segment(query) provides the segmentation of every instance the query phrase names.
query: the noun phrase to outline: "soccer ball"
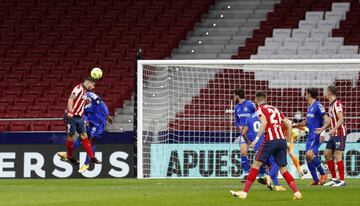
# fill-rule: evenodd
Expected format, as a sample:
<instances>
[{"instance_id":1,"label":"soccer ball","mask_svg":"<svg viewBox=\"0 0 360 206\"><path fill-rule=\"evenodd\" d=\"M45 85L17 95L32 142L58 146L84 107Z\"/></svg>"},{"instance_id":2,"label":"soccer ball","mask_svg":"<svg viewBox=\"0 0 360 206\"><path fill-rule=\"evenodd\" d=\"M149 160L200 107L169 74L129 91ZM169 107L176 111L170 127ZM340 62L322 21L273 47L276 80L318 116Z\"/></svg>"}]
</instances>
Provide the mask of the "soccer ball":
<instances>
[{"instance_id":1,"label":"soccer ball","mask_svg":"<svg viewBox=\"0 0 360 206\"><path fill-rule=\"evenodd\" d=\"M96 67L97 68L94 68L92 69L90 75L91 73L91 78L95 79L96 80L100 79L101 78L103 74L101 69Z\"/></svg>"}]
</instances>

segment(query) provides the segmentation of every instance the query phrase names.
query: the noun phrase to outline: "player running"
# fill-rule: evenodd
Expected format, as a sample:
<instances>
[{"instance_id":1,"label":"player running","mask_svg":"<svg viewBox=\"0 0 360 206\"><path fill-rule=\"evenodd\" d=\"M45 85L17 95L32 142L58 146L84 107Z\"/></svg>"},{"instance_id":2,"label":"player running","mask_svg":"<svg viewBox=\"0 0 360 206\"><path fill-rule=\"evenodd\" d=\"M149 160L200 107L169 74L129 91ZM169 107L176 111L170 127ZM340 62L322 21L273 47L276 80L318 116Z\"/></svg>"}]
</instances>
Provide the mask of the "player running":
<instances>
[{"instance_id":1,"label":"player running","mask_svg":"<svg viewBox=\"0 0 360 206\"><path fill-rule=\"evenodd\" d=\"M90 101L86 106L85 104L84 118L86 126L86 130L91 142L92 146L92 151L95 152L95 146L96 140L100 139L102 134L105 130L106 124L107 122L112 123L112 119L109 115L108 107L106 106L105 102L101 100L99 96L92 92L88 92L87 95ZM88 154L84 163L80 168L78 172L81 173L85 172L89 167L90 159ZM76 149L80 144L80 139L77 139L74 144L74 149Z\"/></svg>"},{"instance_id":2,"label":"player running","mask_svg":"<svg viewBox=\"0 0 360 206\"><path fill-rule=\"evenodd\" d=\"M264 143L261 146L257 154L248 176L243 190L238 192L230 191L233 196L237 196L241 199L247 199L247 194L257 175L259 171L260 166L265 162L273 155L276 163L280 166L280 171L287 183L294 192L293 199L302 199L302 196L298 189L296 184L292 176L287 170L287 142L280 125L284 125L287 129L287 140L290 141L291 135L292 126L289 120L283 115L282 115L278 109L270 105L266 105L266 96L264 92L258 92L255 97L255 101L258 106L257 112L261 123L256 137L254 141L252 142L251 147L254 147L266 130Z\"/></svg>"},{"instance_id":3,"label":"player running","mask_svg":"<svg viewBox=\"0 0 360 206\"><path fill-rule=\"evenodd\" d=\"M329 113L330 117L329 121L326 121L324 125L320 128L315 129L318 135L329 127L331 127L330 132L329 130L330 138L326 146L326 149L324 153L325 158L327 162L328 168L332 176L332 180L323 185L326 186L345 186L344 173L344 164L342 158L345 147L346 137L347 134L346 127L344 124L344 109L341 101L337 99L336 94L337 96L337 90L335 86L329 86L326 91L326 98L328 99L330 104L329 109ZM336 161L339 174L339 181L337 178L335 167L335 163L333 159L334 155Z\"/></svg>"},{"instance_id":4,"label":"player running","mask_svg":"<svg viewBox=\"0 0 360 206\"><path fill-rule=\"evenodd\" d=\"M280 185L277 179L278 167L273 158L271 157L268 161L261 166L259 170L259 173L263 172L264 174L263 173L264 182L270 190L282 191L287 190L281 186ZM258 116L255 112L248 117L243 128L242 133L244 140L250 145L254 140L258 132L260 125L261 124ZM260 138L258 142L256 144L253 149L256 153L259 149L264 140L264 133ZM265 175L266 171L265 167L267 166L265 165L269 166L270 173L270 177L269 175ZM275 186L272 184L272 180L274 182Z\"/></svg>"},{"instance_id":5,"label":"player running","mask_svg":"<svg viewBox=\"0 0 360 206\"><path fill-rule=\"evenodd\" d=\"M87 94L86 96L87 91L91 91L95 86L95 80L88 76L82 84L78 84L72 91L68 101L67 109L65 110L64 119L65 125L66 123L68 137L66 143L67 151L66 160L70 161L73 165L79 165L79 161L73 156L74 140L75 132L77 132L88 155L91 163L100 164L101 162L97 160L93 153L90 142L87 135L84 120L83 118L85 101L87 100Z\"/></svg>"},{"instance_id":6,"label":"player running","mask_svg":"<svg viewBox=\"0 0 360 206\"><path fill-rule=\"evenodd\" d=\"M243 89L238 89L234 91L234 98L235 106L234 110L235 114L235 127L239 129L241 133L239 134L242 134L242 130L247 118L251 115L250 114L254 113L256 110L255 104L249 100L245 100L245 93ZM243 178L245 182L246 178L246 177L250 169L250 165L248 157L248 147L247 143L241 135L240 136L240 142L241 160L241 164L243 171L244 175Z\"/></svg>"},{"instance_id":7,"label":"player running","mask_svg":"<svg viewBox=\"0 0 360 206\"><path fill-rule=\"evenodd\" d=\"M307 112L307 118L302 122L293 124L294 127L303 127L307 126L309 129L309 133L306 142L306 155L307 165L311 175L313 179L312 185L318 185L318 184L322 185L327 181L327 177L322 166L318 157L318 149L321 144L320 138L320 134L316 134L316 128L319 128L323 126L323 123L329 121L329 117L327 116L324 108L319 101L316 100L318 96L318 89L314 88L306 88L305 91L305 97L309 104ZM320 175L320 180L316 172L319 171Z\"/></svg>"}]
</instances>

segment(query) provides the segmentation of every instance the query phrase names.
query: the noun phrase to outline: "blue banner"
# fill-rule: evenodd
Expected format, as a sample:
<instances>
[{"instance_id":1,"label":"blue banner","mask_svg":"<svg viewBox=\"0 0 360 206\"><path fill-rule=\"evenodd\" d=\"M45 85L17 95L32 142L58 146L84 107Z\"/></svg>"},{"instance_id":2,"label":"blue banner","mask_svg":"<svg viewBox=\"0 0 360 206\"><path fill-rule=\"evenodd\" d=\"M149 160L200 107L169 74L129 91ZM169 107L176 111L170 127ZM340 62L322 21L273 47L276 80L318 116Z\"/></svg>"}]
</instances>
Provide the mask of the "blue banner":
<instances>
[{"instance_id":1,"label":"blue banner","mask_svg":"<svg viewBox=\"0 0 360 206\"><path fill-rule=\"evenodd\" d=\"M240 177L242 174L239 145L226 143L218 143L214 144L151 144L150 161L150 177L190 177L194 178L211 177ZM344 153L344 158L346 173L346 177L355 178L360 178L360 143L347 143ZM305 177L310 179L310 174L308 173L305 158L305 143L295 143L294 153L298 156L301 166L306 173ZM294 176L298 176L295 166L293 165L290 157L288 157L288 169ZM319 153L320 160L323 160L323 151L326 145L325 143L320 146ZM249 151L250 159L253 159L254 153ZM326 170L327 169L326 164L323 163Z\"/></svg>"}]
</instances>

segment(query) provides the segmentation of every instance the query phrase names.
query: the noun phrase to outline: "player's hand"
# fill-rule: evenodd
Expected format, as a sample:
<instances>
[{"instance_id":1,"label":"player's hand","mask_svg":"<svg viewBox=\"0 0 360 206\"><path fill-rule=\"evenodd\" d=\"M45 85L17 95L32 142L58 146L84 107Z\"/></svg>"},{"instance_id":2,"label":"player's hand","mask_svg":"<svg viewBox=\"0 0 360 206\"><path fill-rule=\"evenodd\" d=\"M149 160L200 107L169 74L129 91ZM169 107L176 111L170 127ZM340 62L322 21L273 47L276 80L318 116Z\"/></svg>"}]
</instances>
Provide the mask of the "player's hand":
<instances>
[{"instance_id":1,"label":"player's hand","mask_svg":"<svg viewBox=\"0 0 360 206\"><path fill-rule=\"evenodd\" d=\"M315 134L319 134L324 130L321 128L316 128L315 130Z\"/></svg>"},{"instance_id":2,"label":"player's hand","mask_svg":"<svg viewBox=\"0 0 360 206\"><path fill-rule=\"evenodd\" d=\"M89 121L84 121L85 125L88 126L89 126Z\"/></svg>"},{"instance_id":3,"label":"player's hand","mask_svg":"<svg viewBox=\"0 0 360 206\"><path fill-rule=\"evenodd\" d=\"M113 122L113 118L112 120L111 116L107 116L107 120L111 125Z\"/></svg>"},{"instance_id":4,"label":"player's hand","mask_svg":"<svg viewBox=\"0 0 360 206\"><path fill-rule=\"evenodd\" d=\"M329 133L331 136L335 136L336 132L336 130L332 129L329 131Z\"/></svg>"},{"instance_id":5,"label":"player's hand","mask_svg":"<svg viewBox=\"0 0 360 206\"><path fill-rule=\"evenodd\" d=\"M257 142L258 141L254 141L248 146L253 149L255 146Z\"/></svg>"},{"instance_id":6,"label":"player's hand","mask_svg":"<svg viewBox=\"0 0 360 206\"><path fill-rule=\"evenodd\" d=\"M73 112L68 111L67 113L67 117L70 119L71 117L72 119L74 115Z\"/></svg>"}]
</instances>

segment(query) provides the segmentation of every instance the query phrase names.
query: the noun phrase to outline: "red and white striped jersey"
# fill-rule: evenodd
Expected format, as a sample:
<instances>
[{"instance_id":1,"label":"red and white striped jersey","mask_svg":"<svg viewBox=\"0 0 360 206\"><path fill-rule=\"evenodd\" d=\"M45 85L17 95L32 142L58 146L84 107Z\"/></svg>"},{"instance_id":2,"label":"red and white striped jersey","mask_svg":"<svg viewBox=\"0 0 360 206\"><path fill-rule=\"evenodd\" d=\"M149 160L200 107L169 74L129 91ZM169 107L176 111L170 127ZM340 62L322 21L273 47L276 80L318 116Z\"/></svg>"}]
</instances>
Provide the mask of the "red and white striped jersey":
<instances>
[{"instance_id":1,"label":"red and white striped jersey","mask_svg":"<svg viewBox=\"0 0 360 206\"><path fill-rule=\"evenodd\" d=\"M75 115L82 116L84 112L84 108L85 104L87 98L86 91L85 87L81 84L78 84L72 91L71 95L74 95L75 97L74 101L73 102L73 113L75 117Z\"/></svg>"},{"instance_id":2,"label":"red and white striped jersey","mask_svg":"<svg viewBox=\"0 0 360 206\"><path fill-rule=\"evenodd\" d=\"M338 119L338 113L343 112L344 109L342 104L340 100L336 99L330 104L329 109L329 115L331 119L331 128L334 128ZM347 134L346 127L343 123L337 130L335 134L335 136L340 136L345 137Z\"/></svg>"},{"instance_id":3,"label":"red and white striped jersey","mask_svg":"<svg viewBox=\"0 0 360 206\"><path fill-rule=\"evenodd\" d=\"M267 119L267 123L265 131L265 141L270 141L278 139L286 139L281 126L282 121L285 117L278 109L270 105L260 105L262 106L258 107L257 113L259 117L263 116Z\"/></svg>"}]
</instances>

